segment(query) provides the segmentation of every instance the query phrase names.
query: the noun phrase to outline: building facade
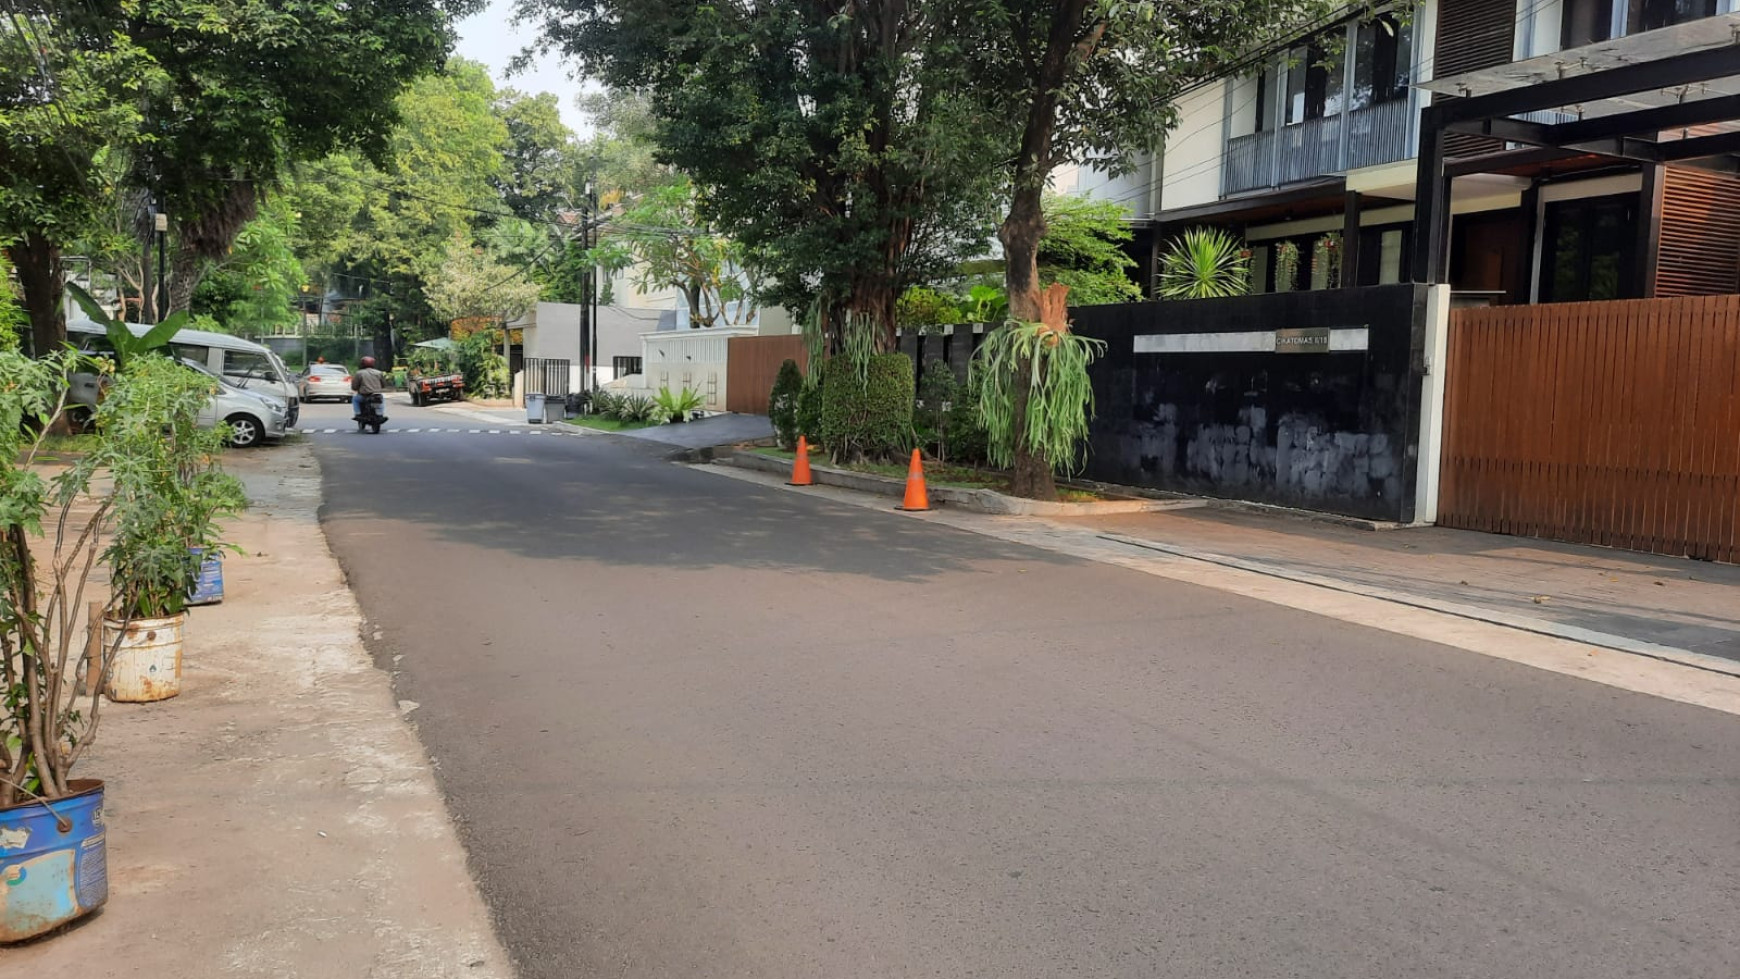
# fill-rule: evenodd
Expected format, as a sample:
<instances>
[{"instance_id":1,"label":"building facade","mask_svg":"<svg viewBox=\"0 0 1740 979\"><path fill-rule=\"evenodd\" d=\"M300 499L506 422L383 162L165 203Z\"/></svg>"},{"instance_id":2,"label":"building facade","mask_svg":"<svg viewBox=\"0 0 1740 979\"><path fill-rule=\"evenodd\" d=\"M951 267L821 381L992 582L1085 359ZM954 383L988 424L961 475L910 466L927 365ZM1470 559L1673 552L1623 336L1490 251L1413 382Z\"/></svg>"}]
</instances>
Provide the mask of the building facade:
<instances>
[{"instance_id":1,"label":"building facade","mask_svg":"<svg viewBox=\"0 0 1740 979\"><path fill-rule=\"evenodd\" d=\"M1421 5L1362 12L1269 54L1260 70L1198 86L1180 99L1181 120L1161 151L1118 179L1088 171L1075 180L1075 192L1121 201L1131 212L1144 286L1149 288L1159 254L1173 237L1192 226L1217 226L1237 234L1250 249L1253 292L1427 281L1415 264L1415 209L1421 110L1458 94L1433 90L1434 81L1490 70L1551 71L1674 44L1682 33L1740 30L1737 0L1429 0ZM1447 276L1459 303L1500 305L1718 294L1740 291L1740 177L1706 168L1640 162L1591 153L1529 153L1497 137L1457 133L1445 145L1450 160L1490 157L1495 165L1452 178ZM1573 111L1536 113L1548 125L1578 119Z\"/></svg>"}]
</instances>

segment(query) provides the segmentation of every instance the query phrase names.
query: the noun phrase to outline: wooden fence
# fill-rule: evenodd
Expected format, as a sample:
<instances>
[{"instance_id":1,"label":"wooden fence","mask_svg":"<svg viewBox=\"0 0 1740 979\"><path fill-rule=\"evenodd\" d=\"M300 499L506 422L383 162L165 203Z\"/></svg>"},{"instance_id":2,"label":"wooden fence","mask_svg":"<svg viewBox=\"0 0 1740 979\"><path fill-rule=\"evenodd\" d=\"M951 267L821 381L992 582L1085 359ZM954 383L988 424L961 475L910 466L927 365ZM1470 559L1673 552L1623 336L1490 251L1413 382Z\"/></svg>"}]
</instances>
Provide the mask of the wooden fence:
<instances>
[{"instance_id":1,"label":"wooden fence","mask_svg":"<svg viewBox=\"0 0 1740 979\"><path fill-rule=\"evenodd\" d=\"M807 352L802 335L782 335L778 336L736 337L729 340L727 371L727 410L738 413L764 415L768 413L770 392L780 366L788 359L795 360L802 369L807 365Z\"/></svg>"},{"instance_id":2,"label":"wooden fence","mask_svg":"<svg viewBox=\"0 0 1740 979\"><path fill-rule=\"evenodd\" d=\"M1740 295L1467 309L1452 312L1439 521L1444 525L1732 562L1740 560Z\"/></svg>"}]
</instances>

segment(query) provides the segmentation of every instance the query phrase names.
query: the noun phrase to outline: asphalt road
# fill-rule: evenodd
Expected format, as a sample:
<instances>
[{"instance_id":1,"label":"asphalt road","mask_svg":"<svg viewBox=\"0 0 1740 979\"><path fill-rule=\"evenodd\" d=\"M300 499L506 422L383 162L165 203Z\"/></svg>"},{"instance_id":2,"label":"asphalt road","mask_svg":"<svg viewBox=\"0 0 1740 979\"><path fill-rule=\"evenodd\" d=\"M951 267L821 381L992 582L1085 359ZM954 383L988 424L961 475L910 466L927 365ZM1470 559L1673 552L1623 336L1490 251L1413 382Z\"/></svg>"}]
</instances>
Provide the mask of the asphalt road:
<instances>
[{"instance_id":1,"label":"asphalt road","mask_svg":"<svg viewBox=\"0 0 1740 979\"><path fill-rule=\"evenodd\" d=\"M1244 599L673 466L658 447L601 436L316 435L326 480L325 526L368 615L379 662L396 667L503 938L525 977L1189 977L1735 978L1740 963L1740 725L1735 718Z\"/></svg>"}]
</instances>

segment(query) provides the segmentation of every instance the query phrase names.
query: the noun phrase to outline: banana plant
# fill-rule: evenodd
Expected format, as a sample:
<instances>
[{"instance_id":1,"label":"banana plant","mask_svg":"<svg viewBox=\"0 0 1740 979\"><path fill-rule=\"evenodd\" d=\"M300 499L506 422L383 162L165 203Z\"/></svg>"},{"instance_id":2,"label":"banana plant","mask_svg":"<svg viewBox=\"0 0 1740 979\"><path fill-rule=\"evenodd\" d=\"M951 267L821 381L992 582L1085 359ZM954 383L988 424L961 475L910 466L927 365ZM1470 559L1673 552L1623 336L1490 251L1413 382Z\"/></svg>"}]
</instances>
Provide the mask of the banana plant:
<instances>
[{"instance_id":1,"label":"banana plant","mask_svg":"<svg viewBox=\"0 0 1740 979\"><path fill-rule=\"evenodd\" d=\"M124 320L113 316L83 288L75 284L69 284L68 288L76 302L93 321L104 327L118 369L125 368L131 359L167 346L175 335L189 323L190 317L186 311L171 315L141 335L135 335Z\"/></svg>"}]
</instances>

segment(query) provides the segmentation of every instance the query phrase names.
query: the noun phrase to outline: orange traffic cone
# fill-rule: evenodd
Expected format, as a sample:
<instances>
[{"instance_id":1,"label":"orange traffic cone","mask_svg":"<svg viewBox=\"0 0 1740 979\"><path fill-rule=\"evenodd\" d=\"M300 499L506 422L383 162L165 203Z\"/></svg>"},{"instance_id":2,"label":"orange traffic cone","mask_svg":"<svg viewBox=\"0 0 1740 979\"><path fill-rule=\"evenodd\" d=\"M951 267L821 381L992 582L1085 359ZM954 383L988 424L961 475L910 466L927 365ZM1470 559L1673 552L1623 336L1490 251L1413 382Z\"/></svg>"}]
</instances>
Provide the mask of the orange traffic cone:
<instances>
[{"instance_id":1,"label":"orange traffic cone","mask_svg":"<svg viewBox=\"0 0 1740 979\"><path fill-rule=\"evenodd\" d=\"M808 486L813 484L809 458L809 452L806 438L800 435L796 450L791 478L787 485L798 486Z\"/></svg>"},{"instance_id":2,"label":"orange traffic cone","mask_svg":"<svg viewBox=\"0 0 1740 979\"><path fill-rule=\"evenodd\" d=\"M903 504L896 508L907 511L926 511L930 509L920 450L913 449Z\"/></svg>"}]
</instances>

